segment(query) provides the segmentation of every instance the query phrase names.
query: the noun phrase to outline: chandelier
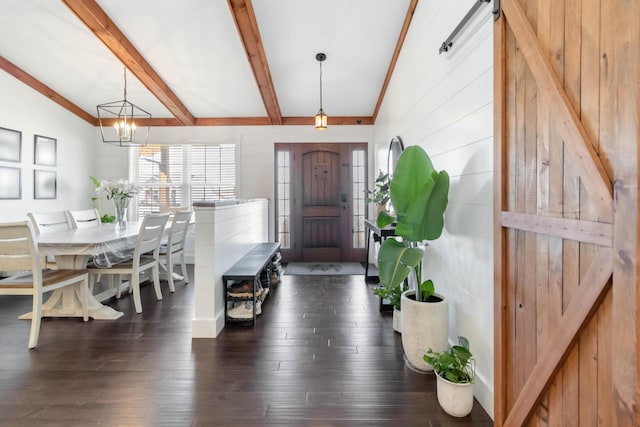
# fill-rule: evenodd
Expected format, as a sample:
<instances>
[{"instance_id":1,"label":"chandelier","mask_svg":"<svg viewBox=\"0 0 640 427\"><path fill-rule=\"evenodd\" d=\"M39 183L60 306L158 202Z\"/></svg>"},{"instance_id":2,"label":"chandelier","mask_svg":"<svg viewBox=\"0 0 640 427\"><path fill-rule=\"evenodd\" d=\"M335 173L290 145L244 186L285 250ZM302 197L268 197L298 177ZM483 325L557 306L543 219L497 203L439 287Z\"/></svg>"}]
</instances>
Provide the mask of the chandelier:
<instances>
[{"instance_id":1,"label":"chandelier","mask_svg":"<svg viewBox=\"0 0 640 427\"><path fill-rule=\"evenodd\" d=\"M316 59L319 63L320 71L320 80L319 78L320 86L320 107L319 112L315 115L315 128L318 130L327 130L327 115L324 113L322 101L322 63L326 58L326 54L322 53L316 53Z\"/></svg>"},{"instance_id":2,"label":"chandelier","mask_svg":"<svg viewBox=\"0 0 640 427\"><path fill-rule=\"evenodd\" d=\"M124 147L135 146L143 146L147 145L150 126L151 114L127 100L127 71L125 66L124 71L124 100L101 104L97 106L97 113L103 142Z\"/></svg>"}]
</instances>

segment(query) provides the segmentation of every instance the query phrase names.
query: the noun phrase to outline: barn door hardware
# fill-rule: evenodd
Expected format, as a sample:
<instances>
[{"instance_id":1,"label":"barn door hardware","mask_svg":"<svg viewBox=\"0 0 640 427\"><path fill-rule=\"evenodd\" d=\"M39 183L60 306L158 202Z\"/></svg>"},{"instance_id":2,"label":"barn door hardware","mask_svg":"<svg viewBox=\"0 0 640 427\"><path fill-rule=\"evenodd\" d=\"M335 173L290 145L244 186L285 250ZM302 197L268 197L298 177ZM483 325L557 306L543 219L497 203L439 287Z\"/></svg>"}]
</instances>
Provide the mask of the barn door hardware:
<instances>
[{"instance_id":1,"label":"barn door hardware","mask_svg":"<svg viewBox=\"0 0 640 427\"><path fill-rule=\"evenodd\" d=\"M473 16L483 3L488 3L492 0L477 0L446 40L442 43L439 49L439 54L449 51L453 44L453 41L456 36ZM495 7L494 9L494 15L495 13Z\"/></svg>"}]
</instances>

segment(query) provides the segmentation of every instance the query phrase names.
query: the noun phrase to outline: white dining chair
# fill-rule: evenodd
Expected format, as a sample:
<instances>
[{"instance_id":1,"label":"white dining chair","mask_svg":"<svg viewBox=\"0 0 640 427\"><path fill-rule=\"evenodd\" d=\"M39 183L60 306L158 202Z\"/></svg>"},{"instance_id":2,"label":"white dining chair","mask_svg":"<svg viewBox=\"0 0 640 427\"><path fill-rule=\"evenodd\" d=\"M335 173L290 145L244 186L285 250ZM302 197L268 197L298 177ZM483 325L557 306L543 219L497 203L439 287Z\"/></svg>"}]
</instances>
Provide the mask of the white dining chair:
<instances>
[{"instance_id":1,"label":"white dining chair","mask_svg":"<svg viewBox=\"0 0 640 427\"><path fill-rule=\"evenodd\" d=\"M66 211L62 210L63 211L43 212L29 212L27 215L32 222L36 235L39 235L43 233L73 229L71 222Z\"/></svg>"},{"instance_id":2,"label":"white dining chair","mask_svg":"<svg viewBox=\"0 0 640 427\"><path fill-rule=\"evenodd\" d=\"M69 217L66 211L41 212L29 212L27 215L31 222L36 235L37 236L41 234L56 231L69 230L73 228ZM45 259L45 267L52 269L58 268L55 259L53 256L47 256Z\"/></svg>"},{"instance_id":3,"label":"white dining chair","mask_svg":"<svg viewBox=\"0 0 640 427\"><path fill-rule=\"evenodd\" d=\"M100 215L97 209L86 209L84 210L68 210L67 214L71 223L71 226L75 229L80 229L98 227L102 224Z\"/></svg>"},{"instance_id":4,"label":"white dining chair","mask_svg":"<svg viewBox=\"0 0 640 427\"><path fill-rule=\"evenodd\" d=\"M153 279L155 292L157 300L162 300L162 296L159 279L159 252L164 230L169 214L146 214L140 226L140 230L135 245L132 258L113 265L108 268L100 268L90 264L87 270L91 273L90 280L92 284L96 280L96 275L115 275L116 298L120 297L121 282L120 277L125 274L130 276L129 286L134 298L134 305L137 313L142 313L142 307L140 293L140 274L145 271L151 270Z\"/></svg>"},{"instance_id":5,"label":"white dining chair","mask_svg":"<svg viewBox=\"0 0 640 427\"><path fill-rule=\"evenodd\" d=\"M169 232L169 236L166 244L162 244L160 248L160 265L167 273L170 292L175 292L174 277L174 271L173 266L179 263L181 267L182 278L186 285L189 281L185 260L185 245L187 234L187 230L194 211L187 210L185 211L175 211Z\"/></svg>"},{"instance_id":6,"label":"white dining chair","mask_svg":"<svg viewBox=\"0 0 640 427\"><path fill-rule=\"evenodd\" d=\"M8 277L0 280L0 295L31 295L33 302L31 325L28 347L34 349L37 345L42 315L43 294L67 286L75 286L82 305L82 316L84 321L88 321L88 275L86 270L56 270L42 269L36 237L33 227L29 221L5 223L0 224L0 270L13 273Z\"/></svg>"}]
</instances>

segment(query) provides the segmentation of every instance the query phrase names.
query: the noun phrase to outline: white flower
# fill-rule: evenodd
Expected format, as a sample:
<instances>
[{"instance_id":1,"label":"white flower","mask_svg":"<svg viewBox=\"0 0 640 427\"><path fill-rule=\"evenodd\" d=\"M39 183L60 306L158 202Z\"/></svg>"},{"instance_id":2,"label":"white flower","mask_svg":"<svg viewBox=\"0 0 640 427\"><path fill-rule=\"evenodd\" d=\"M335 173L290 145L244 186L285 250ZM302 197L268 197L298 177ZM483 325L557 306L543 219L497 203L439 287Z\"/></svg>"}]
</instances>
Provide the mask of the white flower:
<instances>
[{"instance_id":1,"label":"white flower","mask_svg":"<svg viewBox=\"0 0 640 427\"><path fill-rule=\"evenodd\" d=\"M107 200L115 199L118 200L122 200L132 198L138 191L137 185L126 180L121 179L115 182L104 180L101 181L99 186L95 190L98 195L105 196Z\"/></svg>"}]
</instances>

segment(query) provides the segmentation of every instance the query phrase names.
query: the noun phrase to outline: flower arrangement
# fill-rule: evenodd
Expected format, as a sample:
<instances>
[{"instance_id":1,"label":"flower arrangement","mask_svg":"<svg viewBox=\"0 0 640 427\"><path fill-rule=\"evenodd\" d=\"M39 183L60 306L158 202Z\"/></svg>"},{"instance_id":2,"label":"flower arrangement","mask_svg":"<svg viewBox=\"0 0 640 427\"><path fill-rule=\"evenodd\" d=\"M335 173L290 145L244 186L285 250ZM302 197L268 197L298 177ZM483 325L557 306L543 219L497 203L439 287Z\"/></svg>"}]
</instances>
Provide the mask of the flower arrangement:
<instances>
[{"instance_id":1,"label":"flower arrangement","mask_svg":"<svg viewBox=\"0 0 640 427\"><path fill-rule=\"evenodd\" d=\"M117 182L102 180L95 190L98 195L105 196L107 200L121 201L125 201L134 197L134 195L138 192L138 188L135 184L123 179L117 180Z\"/></svg>"},{"instance_id":2,"label":"flower arrangement","mask_svg":"<svg viewBox=\"0 0 640 427\"><path fill-rule=\"evenodd\" d=\"M100 181L90 175L90 178L96 187L95 191L98 195L91 199L96 202L102 223L108 223L116 221L120 227L126 226L126 209L130 200L138 191L137 185L126 180L122 179L114 182L105 180ZM106 214L102 214L100 203L100 198L103 196L108 200L113 200L116 212L115 216Z\"/></svg>"}]
</instances>

